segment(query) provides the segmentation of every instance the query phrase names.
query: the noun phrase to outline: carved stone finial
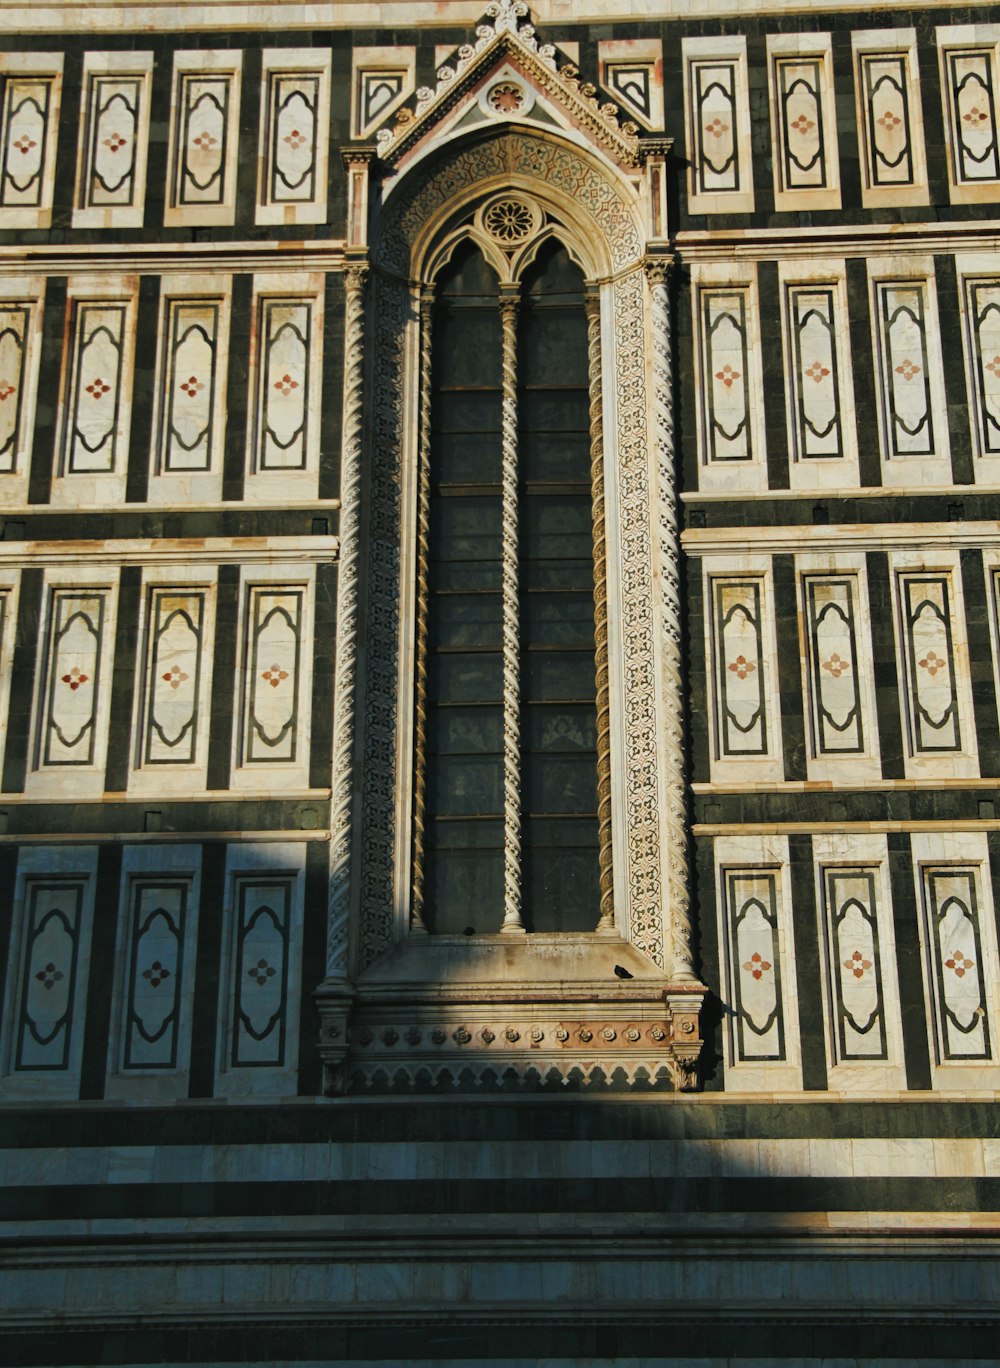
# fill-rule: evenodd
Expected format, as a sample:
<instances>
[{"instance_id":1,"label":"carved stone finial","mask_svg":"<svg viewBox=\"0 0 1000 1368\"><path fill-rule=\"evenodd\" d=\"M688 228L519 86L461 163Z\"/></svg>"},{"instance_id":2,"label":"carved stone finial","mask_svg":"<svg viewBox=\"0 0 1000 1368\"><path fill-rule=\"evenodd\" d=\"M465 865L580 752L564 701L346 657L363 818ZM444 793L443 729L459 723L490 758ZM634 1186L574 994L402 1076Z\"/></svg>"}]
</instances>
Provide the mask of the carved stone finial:
<instances>
[{"instance_id":1,"label":"carved stone finial","mask_svg":"<svg viewBox=\"0 0 1000 1368\"><path fill-rule=\"evenodd\" d=\"M494 21L494 29L497 34L508 32L517 36L519 25L519 20L528 16L528 6L524 0L492 0L486 10L486 16Z\"/></svg>"}]
</instances>

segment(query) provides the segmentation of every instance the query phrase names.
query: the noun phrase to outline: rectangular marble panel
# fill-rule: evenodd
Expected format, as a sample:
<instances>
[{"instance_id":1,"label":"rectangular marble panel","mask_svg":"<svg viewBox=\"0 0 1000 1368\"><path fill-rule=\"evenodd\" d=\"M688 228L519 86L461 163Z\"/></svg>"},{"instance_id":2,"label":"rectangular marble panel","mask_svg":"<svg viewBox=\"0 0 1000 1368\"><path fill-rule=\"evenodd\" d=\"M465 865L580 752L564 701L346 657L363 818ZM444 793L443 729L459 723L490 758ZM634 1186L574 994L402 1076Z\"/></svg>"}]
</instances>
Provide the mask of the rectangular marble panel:
<instances>
[{"instance_id":1,"label":"rectangular marble panel","mask_svg":"<svg viewBox=\"0 0 1000 1368\"><path fill-rule=\"evenodd\" d=\"M772 145L776 210L840 207L839 167L830 34L805 34L769 35L767 40L769 85L772 109Z\"/></svg>"},{"instance_id":2,"label":"rectangular marble panel","mask_svg":"<svg viewBox=\"0 0 1000 1368\"><path fill-rule=\"evenodd\" d=\"M836 1063L889 1061L889 1047L879 926L879 870L863 866L855 868L824 867L823 872L823 922L825 961L828 974L828 991L833 1013L832 1024Z\"/></svg>"},{"instance_id":3,"label":"rectangular marble panel","mask_svg":"<svg viewBox=\"0 0 1000 1368\"><path fill-rule=\"evenodd\" d=\"M862 160L862 199L865 206L919 204L929 203L915 30L911 28L879 30L859 29L852 34L856 103Z\"/></svg>"},{"instance_id":4,"label":"rectangular marble panel","mask_svg":"<svg viewBox=\"0 0 1000 1368\"><path fill-rule=\"evenodd\" d=\"M730 960L731 1005L733 1012L731 1027L735 1059L739 1063L781 1062L786 1059L785 1027L782 992L782 960L778 929L780 885L778 871L758 868L736 869L727 867L722 870L726 923Z\"/></svg>"},{"instance_id":5,"label":"rectangular marble panel","mask_svg":"<svg viewBox=\"0 0 1000 1368\"><path fill-rule=\"evenodd\" d=\"M146 618L146 660L143 684L144 707L142 718L141 764L145 766L191 765L197 760L201 726L200 710L204 706L203 683L208 590L153 586L148 591Z\"/></svg>"},{"instance_id":6,"label":"rectangular marble panel","mask_svg":"<svg viewBox=\"0 0 1000 1368\"><path fill-rule=\"evenodd\" d=\"M204 472L211 470L220 440L217 395L220 367L225 361L219 346L223 304L222 300L176 297L165 300L161 349L158 404L159 422L157 473Z\"/></svg>"},{"instance_id":7,"label":"rectangular marble panel","mask_svg":"<svg viewBox=\"0 0 1000 1368\"><path fill-rule=\"evenodd\" d=\"M97 758L97 732L102 700L101 691L108 687L101 673L108 625L108 590L52 588L40 678L35 760L36 768L92 766Z\"/></svg>"},{"instance_id":8,"label":"rectangular marble panel","mask_svg":"<svg viewBox=\"0 0 1000 1368\"><path fill-rule=\"evenodd\" d=\"M89 972L97 850L93 846L24 846L19 853L6 979L6 1008L2 1025L0 1091L6 1101L33 1098L73 1099L78 1095Z\"/></svg>"},{"instance_id":9,"label":"rectangular marble panel","mask_svg":"<svg viewBox=\"0 0 1000 1368\"><path fill-rule=\"evenodd\" d=\"M1000 458L1000 271L995 275L984 277L963 277L961 281L965 320L965 347L975 444L978 456L983 459Z\"/></svg>"},{"instance_id":10,"label":"rectangular marble panel","mask_svg":"<svg viewBox=\"0 0 1000 1368\"><path fill-rule=\"evenodd\" d=\"M152 53L87 54L82 95L74 227L139 226L143 223L150 96L153 60Z\"/></svg>"},{"instance_id":11,"label":"rectangular marble panel","mask_svg":"<svg viewBox=\"0 0 1000 1368\"><path fill-rule=\"evenodd\" d=\"M62 53L0 53L0 227L44 228L50 226L54 187L55 157L61 93L63 62Z\"/></svg>"},{"instance_id":12,"label":"rectangular marble panel","mask_svg":"<svg viewBox=\"0 0 1000 1368\"><path fill-rule=\"evenodd\" d=\"M128 888L128 952L123 1010L120 1067L122 1072L133 1070L175 1070L178 1066L178 1043L185 977L194 968L186 963L191 887L189 880L134 876Z\"/></svg>"},{"instance_id":13,"label":"rectangular marble panel","mask_svg":"<svg viewBox=\"0 0 1000 1368\"><path fill-rule=\"evenodd\" d=\"M79 300L73 303L68 381L68 394L63 432L60 473L64 476L83 474L111 474L119 470L125 436L122 420L123 374L130 305L126 300Z\"/></svg>"},{"instance_id":14,"label":"rectangular marble panel","mask_svg":"<svg viewBox=\"0 0 1000 1368\"><path fill-rule=\"evenodd\" d=\"M953 590L950 574L907 572L897 576L897 590L905 656L905 684L910 742L914 754L959 752L963 746L957 681L958 665L954 644L953 617Z\"/></svg>"},{"instance_id":15,"label":"rectangular marble panel","mask_svg":"<svg viewBox=\"0 0 1000 1368\"><path fill-rule=\"evenodd\" d=\"M868 749L865 727L858 642L859 632L858 614L860 600L856 575L808 575L802 577L805 606L812 752L817 756L863 755Z\"/></svg>"},{"instance_id":16,"label":"rectangular marble panel","mask_svg":"<svg viewBox=\"0 0 1000 1368\"><path fill-rule=\"evenodd\" d=\"M267 49L263 57L260 147L261 155L256 222L325 222L327 215L328 142L331 56L319 49L295 50Z\"/></svg>"},{"instance_id":17,"label":"rectangular marble panel","mask_svg":"<svg viewBox=\"0 0 1000 1368\"><path fill-rule=\"evenodd\" d=\"M171 114L168 194L164 217L165 226L177 226L185 223L229 225L234 221L242 56L240 51L175 52Z\"/></svg>"},{"instance_id":18,"label":"rectangular marble panel","mask_svg":"<svg viewBox=\"0 0 1000 1368\"><path fill-rule=\"evenodd\" d=\"M984 202L995 198L1000 174L1000 27L983 25L968 28L937 29L937 35L941 56L942 97L944 102L948 137L948 154L952 201L958 202Z\"/></svg>"},{"instance_id":19,"label":"rectangular marble panel","mask_svg":"<svg viewBox=\"0 0 1000 1368\"><path fill-rule=\"evenodd\" d=\"M761 579L719 579L712 579L713 651L713 673L716 695L716 753L719 758L766 755L769 751L768 714L765 687L765 652L763 632L764 586Z\"/></svg>"},{"instance_id":20,"label":"rectangular marble panel","mask_svg":"<svg viewBox=\"0 0 1000 1368\"><path fill-rule=\"evenodd\" d=\"M32 415L33 407L28 400L34 397L26 394L34 378L28 363L34 310L31 301L25 300L0 301L0 474L16 474L30 439L25 420Z\"/></svg>"},{"instance_id":21,"label":"rectangular marble panel","mask_svg":"<svg viewBox=\"0 0 1000 1368\"><path fill-rule=\"evenodd\" d=\"M702 398L704 419L705 459L708 463L754 460L754 434L749 387L749 301L747 288L702 288L698 293L700 337L705 384Z\"/></svg>"},{"instance_id":22,"label":"rectangular marble panel","mask_svg":"<svg viewBox=\"0 0 1000 1368\"><path fill-rule=\"evenodd\" d=\"M416 47L399 45L383 47L352 47L351 125L353 137L358 140L370 139L377 130L416 89Z\"/></svg>"},{"instance_id":23,"label":"rectangular marble panel","mask_svg":"<svg viewBox=\"0 0 1000 1368\"><path fill-rule=\"evenodd\" d=\"M838 340L841 329L839 292L835 283L786 284L786 319L787 375L791 383L791 399L793 415L794 459L806 462L816 458L841 458L845 453L841 399L841 382Z\"/></svg>"},{"instance_id":24,"label":"rectangular marble panel","mask_svg":"<svg viewBox=\"0 0 1000 1368\"><path fill-rule=\"evenodd\" d=\"M229 1026L229 1068L285 1068L286 1054L289 1006L289 945L296 885L295 875L237 875L234 885L232 989Z\"/></svg>"},{"instance_id":25,"label":"rectangular marble panel","mask_svg":"<svg viewBox=\"0 0 1000 1368\"><path fill-rule=\"evenodd\" d=\"M294 763L298 756L300 717L300 678L305 585L250 585L247 590L244 627L242 728L241 765L266 765Z\"/></svg>"},{"instance_id":26,"label":"rectangular marble panel","mask_svg":"<svg viewBox=\"0 0 1000 1368\"><path fill-rule=\"evenodd\" d=\"M985 979L987 952L983 934L979 866L921 865L922 908L931 974L931 991L938 1062L992 1061L994 1056L992 1017Z\"/></svg>"},{"instance_id":27,"label":"rectangular marble panel","mask_svg":"<svg viewBox=\"0 0 1000 1368\"><path fill-rule=\"evenodd\" d=\"M311 391L315 301L308 298L275 298L264 296L258 300L258 386L254 467L255 472L305 469L310 451L310 424L315 415L315 402Z\"/></svg>"}]
</instances>

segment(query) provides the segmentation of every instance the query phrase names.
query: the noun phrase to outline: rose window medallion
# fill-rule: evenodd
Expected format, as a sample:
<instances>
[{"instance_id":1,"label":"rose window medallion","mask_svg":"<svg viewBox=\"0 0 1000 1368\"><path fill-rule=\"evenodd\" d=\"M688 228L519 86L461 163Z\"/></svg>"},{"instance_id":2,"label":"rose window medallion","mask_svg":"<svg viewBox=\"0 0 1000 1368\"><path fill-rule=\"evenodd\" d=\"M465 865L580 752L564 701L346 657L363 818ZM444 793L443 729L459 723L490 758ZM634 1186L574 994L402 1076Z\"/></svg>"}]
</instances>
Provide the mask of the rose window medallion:
<instances>
[{"instance_id":1,"label":"rose window medallion","mask_svg":"<svg viewBox=\"0 0 1000 1368\"><path fill-rule=\"evenodd\" d=\"M520 112L524 106L525 100L523 89L513 81L502 81L493 86L489 91L487 98L488 105L494 112L504 115L510 115Z\"/></svg>"},{"instance_id":2,"label":"rose window medallion","mask_svg":"<svg viewBox=\"0 0 1000 1368\"><path fill-rule=\"evenodd\" d=\"M510 197L505 197L495 201L487 207L483 215L483 225L488 233L501 243L510 245L522 242L533 234L536 224L536 216L531 207L523 201Z\"/></svg>"}]
</instances>

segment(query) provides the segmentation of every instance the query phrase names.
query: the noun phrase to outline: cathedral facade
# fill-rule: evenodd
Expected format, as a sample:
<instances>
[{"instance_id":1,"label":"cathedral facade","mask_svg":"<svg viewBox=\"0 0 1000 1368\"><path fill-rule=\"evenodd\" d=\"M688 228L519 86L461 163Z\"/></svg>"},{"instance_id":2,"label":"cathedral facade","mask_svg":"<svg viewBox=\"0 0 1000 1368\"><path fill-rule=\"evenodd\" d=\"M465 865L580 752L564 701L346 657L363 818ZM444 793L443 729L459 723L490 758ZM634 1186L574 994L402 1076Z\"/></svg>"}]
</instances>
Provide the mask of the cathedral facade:
<instances>
[{"instance_id":1,"label":"cathedral facade","mask_svg":"<svg viewBox=\"0 0 1000 1368\"><path fill-rule=\"evenodd\" d=\"M9 1363L933 1364L996 1361L1000 1055L1000 26L990 5L704 0L538 0L263 3L35 3L31 12L0 2L0 1159L4 1175L0 1331Z\"/></svg>"}]
</instances>

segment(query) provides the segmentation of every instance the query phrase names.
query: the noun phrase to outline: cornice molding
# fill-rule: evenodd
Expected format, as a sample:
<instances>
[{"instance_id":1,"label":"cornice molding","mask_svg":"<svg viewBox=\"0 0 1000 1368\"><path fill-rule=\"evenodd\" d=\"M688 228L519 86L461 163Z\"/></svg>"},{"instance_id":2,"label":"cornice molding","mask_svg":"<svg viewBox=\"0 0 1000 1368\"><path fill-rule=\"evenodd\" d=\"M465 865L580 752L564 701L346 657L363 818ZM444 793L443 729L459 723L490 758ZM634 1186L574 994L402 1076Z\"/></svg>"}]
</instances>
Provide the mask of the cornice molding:
<instances>
[{"instance_id":1,"label":"cornice molding","mask_svg":"<svg viewBox=\"0 0 1000 1368\"><path fill-rule=\"evenodd\" d=\"M371 0L267 0L267 4L237 0L101 0L90 5L83 0L38 0L30 6L30 20L23 0L0 0L0 35L67 33L91 34L127 32L141 34L225 31L236 37L240 30L257 31L349 30L361 28L390 33L409 27L469 29L482 12L482 0L396 0L381 4ZM658 0L654 17L646 0L597 0L571 5L565 0L535 0L534 11L539 22L547 24L648 23L651 18L682 21L815 14L816 5L802 0ZM855 0L826 0L823 10L830 13L856 13L866 26L870 25L873 13ZM911 0L880 0L879 13L914 10ZM992 0L968 0L965 9L993 10Z\"/></svg>"},{"instance_id":2,"label":"cornice molding","mask_svg":"<svg viewBox=\"0 0 1000 1368\"><path fill-rule=\"evenodd\" d=\"M931 554L962 549L1000 549L1000 521L978 522L838 525L763 526L710 529L689 529L681 534L682 549L688 556L775 554L799 551L841 553L882 549L924 551Z\"/></svg>"},{"instance_id":3,"label":"cornice molding","mask_svg":"<svg viewBox=\"0 0 1000 1368\"><path fill-rule=\"evenodd\" d=\"M678 232L672 242L678 256L685 263L719 260L729 262L821 257L862 257L965 250L1000 252L1000 219L973 221L932 221L902 224L848 224L820 227L790 225L778 228L714 229Z\"/></svg>"},{"instance_id":4,"label":"cornice molding","mask_svg":"<svg viewBox=\"0 0 1000 1368\"><path fill-rule=\"evenodd\" d=\"M273 272L277 270L297 270L321 272L343 270L347 263L346 242L342 239L295 240L289 241L198 243L171 242L135 243L8 244L0 246L0 275L13 273L51 275L110 272L115 274L230 273Z\"/></svg>"},{"instance_id":5,"label":"cornice molding","mask_svg":"<svg viewBox=\"0 0 1000 1368\"><path fill-rule=\"evenodd\" d=\"M79 566L85 574L98 566L169 566L205 563L211 565L318 564L335 562L340 545L338 536L312 536L213 537L182 539L127 539L0 542L0 569L6 570L34 566Z\"/></svg>"}]
</instances>

